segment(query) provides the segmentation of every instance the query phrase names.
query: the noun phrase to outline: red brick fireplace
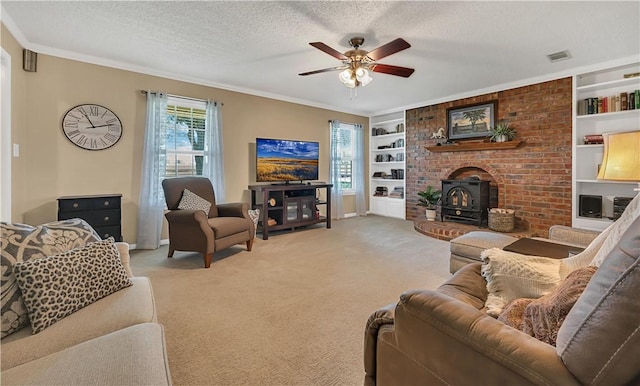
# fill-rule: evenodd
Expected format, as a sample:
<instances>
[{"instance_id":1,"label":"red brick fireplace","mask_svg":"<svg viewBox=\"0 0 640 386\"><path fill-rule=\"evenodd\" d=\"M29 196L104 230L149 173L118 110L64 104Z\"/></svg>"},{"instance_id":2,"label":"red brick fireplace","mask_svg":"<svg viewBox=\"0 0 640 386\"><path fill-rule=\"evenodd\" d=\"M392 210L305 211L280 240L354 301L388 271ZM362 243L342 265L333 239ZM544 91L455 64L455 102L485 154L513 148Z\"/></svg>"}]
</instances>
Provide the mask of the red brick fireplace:
<instances>
[{"instance_id":1,"label":"red brick fireplace","mask_svg":"<svg viewBox=\"0 0 640 386\"><path fill-rule=\"evenodd\" d=\"M428 184L440 188L442 179L461 179L471 176L490 181L491 188L497 190L498 206L516 210L516 227L535 235L546 235L550 226L557 224L571 225L571 152L572 108L572 81L570 77L556 80L414 109L406 111L406 203L406 218L411 220L424 218L424 210L417 205L417 192L425 189ZM524 142L515 149L431 152L426 148L437 145L430 135L442 127L446 128L446 112L448 108L487 102L497 100L496 121L507 120L517 131L516 139Z\"/></svg>"}]
</instances>

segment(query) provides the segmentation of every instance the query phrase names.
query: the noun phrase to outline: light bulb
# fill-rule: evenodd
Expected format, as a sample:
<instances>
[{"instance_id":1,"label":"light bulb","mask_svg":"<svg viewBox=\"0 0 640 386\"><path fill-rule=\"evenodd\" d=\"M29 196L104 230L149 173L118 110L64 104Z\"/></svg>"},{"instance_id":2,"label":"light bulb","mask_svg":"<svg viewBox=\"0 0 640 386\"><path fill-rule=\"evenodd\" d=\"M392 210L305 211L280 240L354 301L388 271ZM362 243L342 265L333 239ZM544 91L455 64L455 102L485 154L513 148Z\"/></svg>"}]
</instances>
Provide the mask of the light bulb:
<instances>
[{"instance_id":1,"label":"light bulb","mask_svg":"<svg viewBox=\"0 0 640 386\"><path fill-rule=\"evenodd\" d=\"M339 74L339 77L340 81L346 84L351 81L352 77L352 74L350 69L346 69Z\"/></svg>"},{"instance_id":2,"label":"light bulb","mask_svg":"<svg viewBox=\"0 0 640 386\"><path fill-rule=\"evenodd\" d=\"M347 82L344 82L345 86L347 86L349 88L355 88L356 86L356 80L354 78L350 78Z\"/></svg>"},{"instance_id":3,"label":"light bulb","mask_svg":"<svg viewBox=\"0 0 640 386\"><path fill-rule=\"evenodd\" d=\"M363 87L370 83L372 81L372 77L369 75L369 71L361 67L356 70L356 79L360 82Z\"/></svg>"}]
</instances>

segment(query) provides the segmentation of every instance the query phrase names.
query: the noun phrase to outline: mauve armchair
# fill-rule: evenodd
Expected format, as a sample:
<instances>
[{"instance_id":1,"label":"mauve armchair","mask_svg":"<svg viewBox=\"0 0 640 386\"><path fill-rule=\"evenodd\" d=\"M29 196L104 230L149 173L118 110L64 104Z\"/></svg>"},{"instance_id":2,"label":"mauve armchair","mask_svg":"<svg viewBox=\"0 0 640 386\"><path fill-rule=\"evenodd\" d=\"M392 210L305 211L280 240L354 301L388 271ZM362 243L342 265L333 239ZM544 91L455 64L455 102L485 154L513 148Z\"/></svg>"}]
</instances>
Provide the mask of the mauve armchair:
<instances>
[{"instance_id":1,"label":"mauve armchair","mask_svg":"<svg viewBox=\"0 0 640 386\"><path fill-rule=\"evenodd\" d=\"M169 225L169 248L168 257L172 257L175 251L193 251L202 253L205 267L209 269L214 253L240 243L246 243L247 250L251 251L255 235L254 224L248 214L248 203L234 203L216 204L214 190L211 182L208 178L200 177L182 177L162 180L162 185L168 210L165 216ZM185 189L189 190L212 204L208 214L200 210L177 209Z\"/></svg>"}]
</instances>

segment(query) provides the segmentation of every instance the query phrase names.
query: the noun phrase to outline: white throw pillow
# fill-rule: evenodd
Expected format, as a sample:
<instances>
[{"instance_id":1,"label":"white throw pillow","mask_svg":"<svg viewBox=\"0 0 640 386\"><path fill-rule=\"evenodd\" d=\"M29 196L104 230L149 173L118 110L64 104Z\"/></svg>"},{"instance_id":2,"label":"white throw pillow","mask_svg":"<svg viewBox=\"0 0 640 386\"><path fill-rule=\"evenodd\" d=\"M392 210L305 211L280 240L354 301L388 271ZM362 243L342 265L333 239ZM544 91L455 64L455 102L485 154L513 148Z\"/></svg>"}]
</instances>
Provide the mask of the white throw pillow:
<instances>
[{"instance_id":1,"label":"white throw pillow","mask_svg":"<svg viewBox=\"0 0 640 386\"><path fill-rule=\"evenodd\" d=\"M212 204L208 201L187 189L184 189L182 197L178 205L178 209L189 210L203 210L208 216Z\"/></svg>"}]
</instances>

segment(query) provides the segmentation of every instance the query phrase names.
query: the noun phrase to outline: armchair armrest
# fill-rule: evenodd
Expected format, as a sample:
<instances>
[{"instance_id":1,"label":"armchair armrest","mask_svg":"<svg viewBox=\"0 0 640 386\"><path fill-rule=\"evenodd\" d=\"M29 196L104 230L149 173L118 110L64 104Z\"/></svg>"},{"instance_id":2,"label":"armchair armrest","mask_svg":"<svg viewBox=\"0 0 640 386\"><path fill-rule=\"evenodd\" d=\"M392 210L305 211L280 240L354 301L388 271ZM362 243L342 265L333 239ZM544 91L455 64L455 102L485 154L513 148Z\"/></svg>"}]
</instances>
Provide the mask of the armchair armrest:
<instances>
[{"instance_id":1,"label":"armchair armrest","mask_svg":"<svg viewBox=\"0 0 640 386\"><path fill-rule=\"evenodd\" d=\"M226 203L222 204L217 204L218 211L219 217L244 217L250 219L248 212L249 205L246 203Z\"/></svg>"},{"instance_id":2,"label":"armchair armrest","mask_svg":"<svg viewBox=\"0 0 640 386\"><path fill-rule=\"evenodd\" d=\"M207 222L207 214L200 210L188 210L186 209L182 210L172 210L165 213L165 218L166 216L168 222L173 223L185 223L183 224L194 223Z\"/></svg>"},{"instance_id":3,"label":"armchair armrest","mask_svg":"<svg viewBox=\"0 0 640 386\"><path fill-rule=\"evenodd\" d=\"M408 292L402 295L395 312L395 334L397 347L408 359L418 364L429 372L437 375L445 384L476 384L480 378L485 385L516 384L575 385L579 384L563 364L554 347L540 341L506 325L469 305L438 292L422 290Z\"/></svg>"},{"instance_id":4,"label":"armchair armrest","mask_svg":"<svg viewBox=\"0 0 640 386\"><path fill-rule=\"evenodd\" d=\"M549 240L585 247L589 245L601 232L596 231L559 225L555 225L549 228Z\"/></svg>"},{"instance_id":5,"label":"armchair armrest","mask_svg":"<svg viewBox=\"0 0 640 386\"><path fill-rule=\"evenodd\" d=\"M207 238L213 240L214 235L212 230L208 223L208 216L204 211L198 210L183 210L172 210L164 214L170 226L173 224L181 224L180 227L187 232L189 231L189 227L198 227L204 234Z\"/></svg>"}]
</instances>

